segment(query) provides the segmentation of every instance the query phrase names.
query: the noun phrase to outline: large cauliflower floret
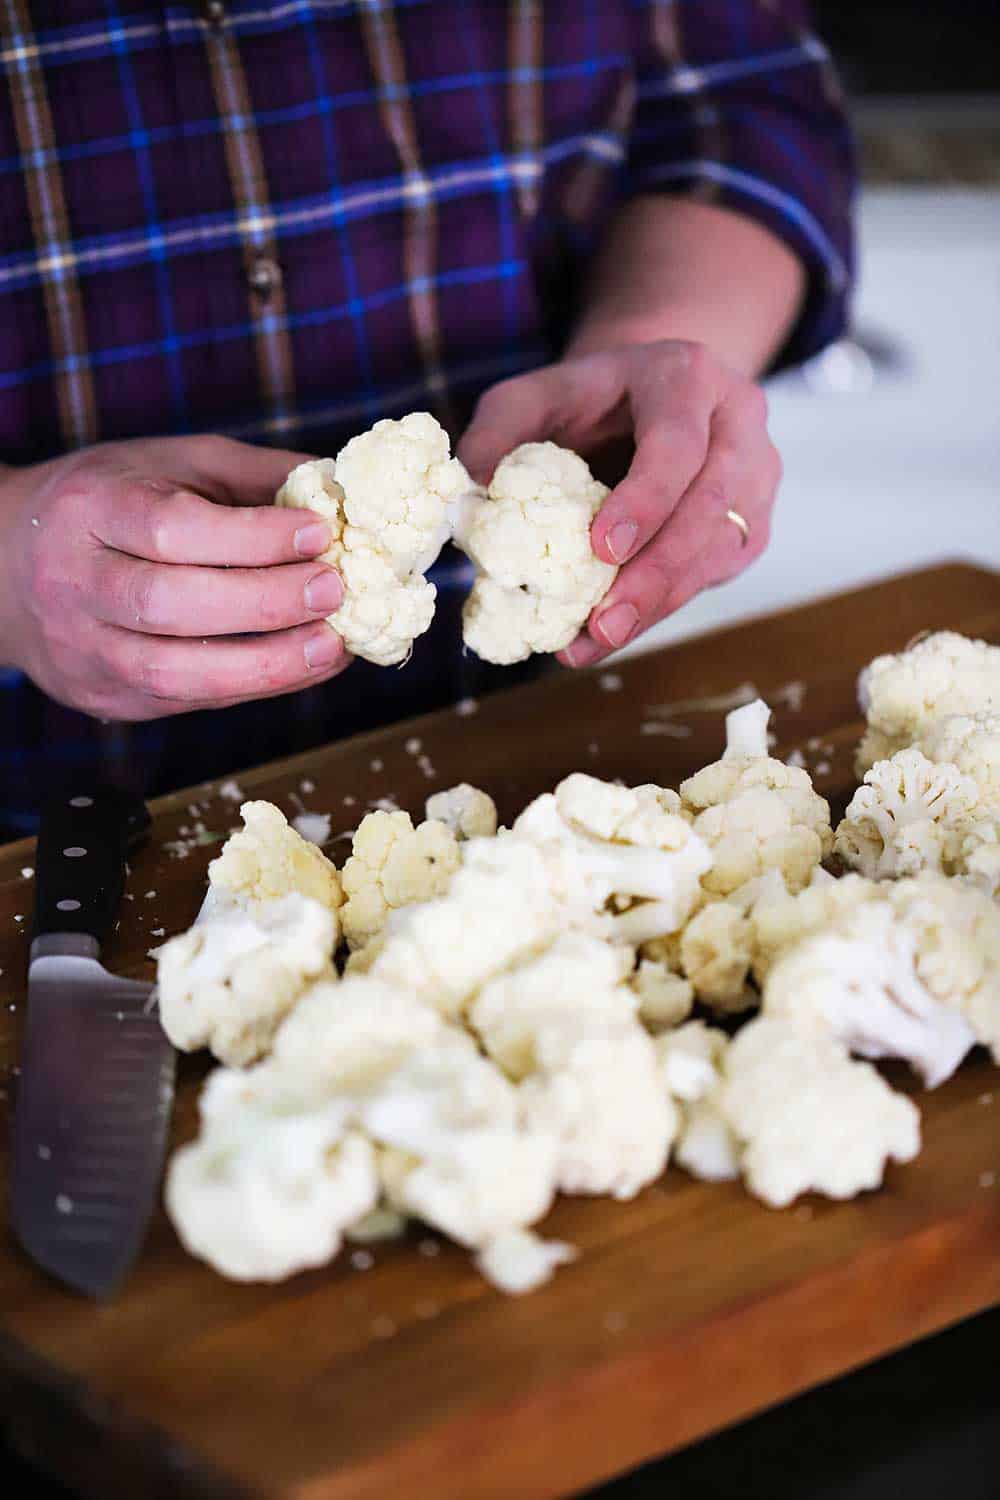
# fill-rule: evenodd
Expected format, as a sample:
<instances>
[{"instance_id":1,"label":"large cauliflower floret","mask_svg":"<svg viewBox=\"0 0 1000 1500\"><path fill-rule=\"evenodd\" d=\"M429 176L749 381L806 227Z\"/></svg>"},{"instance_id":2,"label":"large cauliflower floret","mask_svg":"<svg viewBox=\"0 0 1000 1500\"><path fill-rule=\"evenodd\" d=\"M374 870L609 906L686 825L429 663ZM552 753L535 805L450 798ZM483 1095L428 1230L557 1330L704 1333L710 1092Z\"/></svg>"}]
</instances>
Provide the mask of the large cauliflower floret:
<instances>
[{"instance_id":1,"label":"large cauliflower floret","mask_svg":"<svg viewBox=\"0 0 1000 1500\"><path fill-rule=\"evenodd\" d=\"M658 788L618 789L588 776L575 776L530 803L513 824L512 837L534 844L546 854L553 882L569 918L625 943L640 943L662 933L679 930L700 899L700 882L711 862L710 852L685 821L667 810L660 798L670 798ZM611 838L584 831L587 827L611 830ZM612 901L620 916L605 912ZM625 829L637 838L636 842L625 841ZM656 842L639 841L652 834Z\"/></svg>"},{"instance_id":2,"label":"large cauliflower floret","mask_svg":"<svg viewBox=\"0 0 1000 1500\"><path fill-rule=\"evenodd\" d=\"M445 893L461 860L456 835L442 822L430 820L415 827L406 811L374 811L364 818L354 834L351 853L341 872L345 903L340 913L344 934L351 949L362 947L382 929L390 911L415 903L433 899Z\"/></svg>"},{"instance_id":3,"label":"large cauliflower floret","mask_svg":"<svg viewBox=\"0 0 1000 1500\"><path fill-rule=\"evenodd\" d=\"M279 808L265 801L249 801L241 806L242 828L231 834L218 856L208 867L209 897L206 908L207 914L230 903L245 907L264 902L269 902L294 893L315 900L332 912L337 913L344 899L340 879L335 867L318 848L293 829ZM340 934L337 926L334 946Z\"/></svg>"},{"instance_id":4,"label":"large cauliflower floret","mask_svg":"<svg viewBox=\"0 0 1000 1500\"><path fill-rule=\"evenodd\" d=\"M616 568L597 559L591 546L590 526L609 490L592 476L584 459L552 442L526 443L505 457L497 467L485 496L458 529L455 539L481 570L464 611L464 637L467 645L485 660L506 663L522 660L536 651L555 651L567 646L615 578Z\"/></svg>"},{"instance_id":5,"label":"large cauliflower floret","mask_svg":"<svg viewBox=\"0 0 1000 1500\"><path fill-rule=\"evenodd\" d=\"M308 990L278 1030L273 1047L273 1061L292 1075L330 1093L372 1087L415 1051L440 1039L443 1024L437 1012L405 991L383 983L370 975L348 975L338 983L318 983Z\"/></svg>"},{"instance_id":6,"label":"large cauliflower floret","mask_svg":"<svg viewBox=\"0 0 1000 1500\"><path fill-rule=\"evenodd\" d=\"M245 1073L219 1069L208 1079L201 1100L202 1131L199 1139L175 1152L167 1174L165 1192L167 1211L186 1249L228 1277L242 1281L275 1281L329 1261L338 1251L344 1229L373 1210L379 1194L374 1151L369 1141L350 1127L351 1109L346 1100L305 1098L291 1077L269 1063Z\"/></svg>"},{"instance_id":7,"label":"large cauliflower floret","mask_svg":"<svg viewBox=\"0 0 1000 1500\"><path fill-rule=\"evenodd\" d=\"M821 876L796 895L790 894L781 882L764 889L752 910L752 922L754 930L753 975L762 985L779 957L796 944L816 933L838 926L842 918L864 904L886 899L886 888L859 875L850 874L836 880L821 871Z\"/></svg>"},{"instance_id":8,"label":"large cauliflower floret","mask_svg":"<svg viewBox=\"0 0 1000 1500\"><path fill-rule=\"evenodd\" d=\"M548 1210L555 1188L555 1143L549 1134L529 1128L522 1117L517 1091L493 1063L479 1055L469 1035L447 1027L440 1042L416 1052L379 1086L359 1101L359 1116L367 1132L384 1150L378 1165L389 1204L432 1225L466 1246L483 1247L504 1233L531 1225Z\"/></svg>"},{"instance_id":9,"label":"large cauliflower floret","mask_svg":"<svg viewBox=\"0 0 1000 1500\"><path fill-rule=\"evenodd\" d=\"M421 576L433 563L450 532L449 505L474 486L459 461L449 458L448 436L429 413L413 413L400 420L385 419L349 441L336 458L305 462L292 471L276 496L276 505L311 510L329 522L333 542L321 558L339 570L346 591L342 607L328 618L352 653L382 666L398 663L408 655L414 639L428 629L434 613L435 588Z\"/></svg>"},{"instance_id":10,"label":"large cauliflower floret","mask_svg":"<svg viewBox=\"0 0 1000 1500\"><path fill-rule=\"evenodd\" d=\"M336 943L336 917L327 907L297 893L247 908L226 909L166 942L157 952L157 989L161 1023L173 1046L187 1052L206 1046L223 1062L238 1067L252 1062L269 1051L274 1032L309 984L322 976L336 977L331 960Z\"/></svg>"},{"instance_id":11,"label":"large cauliflower floret","mask_svg":"<svg viewBox=\"0 0 1000 1500\"><path fill-rule=\"evenodd\" d=\"M987 894L964 882L926 872L914 879L901 881L888 888L887 899L898 918L915 938L915 968L921 981L938 1001L959 1011L969 1025L977 1041L991 1050L994 1060L1000 1064L1000 905Z\"/></svg>"},{"instance_id":12,"label":"large cauliflower floret","mask_svg":"<svg viewBox=\"0 0 1000 1500\"><path fill-rule=\"evenodd\" d=\"M594 1022L631 1020L637 1011L637 996L623 981L632 964L632 953L584 933L572 932L560 935L542 954L530 957L487 982L470 1008L469 1020L488 1054L511 1077L519 1081L537 1068L539 1037L554 1020L575 1019L582 1029Z\"/></svg>"},{"instance_id":13,"label":"large cauliflower floret","mask_svg":"<svg viewBox=\"0 0 1000 1500\"><path fill-rule=\"evenodd\" d=\"M767 755L766 730L768 710L759 700L727 715L727 748L721 759L682 783L680 791L683 808L692 819L694 830L712 851L712 866L701 882L709 896L726 896L772 869L780 871L790 892L803 889L833 845L828 804L815 793L807 771L776 760Z\"/></svg>"},{"instance_id":14,"label":"large cauliflower floret","mask_svg":"<svg viewBox=\"0 0 1000 1500\"><path fill-rule=\"evenodd\" d=\"M954 715L1000 714L1000 647L952 632L941 632L929 635L898 655L886 654L875 659L860 675L858 686L859 705L866 714L868 727L856 757L859 776L877 762L921 740L935 721Z\"/></svg>"},{"instance_id":15,"label":"large cauliflower floret","mask_svg":"<svg viewBox=\"0 0 1000 1500\"><path fill-rule=\"evenodd\" d=\"M492 837L497 832L497 808L489 794L467 783L462 783L430 796L425 802L425 817L443 823L460 840L482 837Z\"/></svg>"},{"instance_id":16,"label":"large cauliflower floret","mask_svg":"<svg viewBox=\"0 0 1000 1500\"><path fill-rule=\"evenodd\" d=\"M973 779L961 774L954 764L935 764L914 748L899 751L889 759L879 761L865 774L865 784L856 792L835 835L835 852L849 865L875 880L916 874L921 869L939 870L947 874L961 873L965 866L965 851L975 834L975 814L979 801L979 788Z\"/></svg>"},{"instance_id":17,"label":"large cauliflower floret","mask_svg":"<svg viewBox=\"0 0 1000 1500\"><path fill-rule=\"evenodd\" d=\"M985 814L1000 817L1000 710L994 712L954 715L933 722L919 740L917 747L928 759L936 763L954 765L963 776L971 778L978 787L980 804Z\"/></svg>"},{"instance_id":18,"label":"large cauliflower floret","mask_svg":"<svg viewBox=\"0 0 1000 1500\"><path fill-rule=\"evenodd\" d=\"M557 1140L557 1186L565 1193L608 1194L620 1199L630 1199L664 1170L678 1123L677 1112L664 1087L652 1041L635 1021L585 1022L570 1016L554 1020L539 1032L535 1046L536 1069L520 1086L525 1116L531 1127Z\"/></svg>"},{"instance_id":19,"label":"large cauliflower floret","mask_svg":"<svg viewBox=\"0 0 1000 1500\"><path fill-rule=\"evenodd\" d=\"M797 1028L784 1019L761 1017L744 1026L724 1054L722 1083L718 1095L719 1108L741 1148L741 1168L749 1191L774 1207L785 1207L803 1192L814 1191L842 1200L880 1185L887 1161L907 1162L916 1156L920 1147L919 1113L910 1100L892 1090L869 1063L853 1060L843 1045L822 1031Z\"/></svg>"},{"instance_id":20,"label":"large cauliflower floret","mask_svg":"<svg viewBox=\"0 0 1000 1500\"><path fill-rule=\"evenodd\" d=\"M763 994L763 1014L784 1019L798 1028L817 1028L837 1038L853 1053L870 1059L897 1058L906 1060L932 1089L951 1076L976 1040L972 1030L960 1010L939 1002L922 981L916 967L916 936L898 917L888 902L865 903L843 918L837 929L809 937L790 950L771 970Z\"/></svg>"}]
</instances>

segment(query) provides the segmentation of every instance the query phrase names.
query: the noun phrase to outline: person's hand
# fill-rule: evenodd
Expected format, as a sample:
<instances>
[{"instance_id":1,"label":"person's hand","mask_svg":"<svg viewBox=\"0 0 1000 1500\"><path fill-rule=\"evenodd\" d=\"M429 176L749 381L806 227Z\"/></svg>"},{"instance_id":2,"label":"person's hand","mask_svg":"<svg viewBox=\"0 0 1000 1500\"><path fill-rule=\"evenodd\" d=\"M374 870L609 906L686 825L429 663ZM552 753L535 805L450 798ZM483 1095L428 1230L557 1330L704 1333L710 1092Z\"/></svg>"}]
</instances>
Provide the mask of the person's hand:
<instances>
[{"instance_id":1,"label":"person's hand","mask_svg":"<svg viewBox=\"0 0 1000 1500\"><path fill-rule=\"evenodd\" d=\"M499 458L523 442L549 439L587 455L615 438L632 437L636 448L627 474L607 498L592 527L592 545L598 558L623 567L610 591L593 612L585 629L559 657L569 666L589 666L683 606L700 591L737 575L767 548L772 511L781 474L780 459L767 434L767 402L758 384L724 366L702 345L670 340L580 355L496 384L482 395L457 452L477 480L487 482ZM726 516L730 508L741 514L750 529L746 542L739 525Z\"/></svg>"},{"instance_id":2,"label":"person's hand","mask_svg":"<svg viewBox=\"0 0 1000 1500\"><path fill-rule=\"evenodd\" d=\"M210 435L123 442L97 446L44 464L0 472L0 660L20 667L50 696L95 716L133 721L282 694L326 680L349 662L339 636L322 618L339 607L344 590L336 571L314 560L331 542L327 525L300 510L272 508L274 492L301 457Z\"/></svg>"}]
</instances>

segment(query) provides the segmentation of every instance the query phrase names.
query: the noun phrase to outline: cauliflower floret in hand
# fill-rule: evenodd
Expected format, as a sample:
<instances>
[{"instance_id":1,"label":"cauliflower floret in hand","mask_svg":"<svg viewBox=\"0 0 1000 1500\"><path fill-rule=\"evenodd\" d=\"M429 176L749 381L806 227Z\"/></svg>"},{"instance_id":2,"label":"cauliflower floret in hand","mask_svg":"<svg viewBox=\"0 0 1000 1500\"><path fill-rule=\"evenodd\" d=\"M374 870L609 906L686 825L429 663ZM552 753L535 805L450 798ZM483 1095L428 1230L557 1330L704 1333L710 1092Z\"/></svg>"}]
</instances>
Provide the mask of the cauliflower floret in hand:
<instances>
[{"instance_id":1,"label":"cauliflower floret in hand","mask_svg":"<svg viewBox=\"0 0 1000 1500\"><path fill-rule=\"evenodd\" d=\"M486 494L457 528L455 540L476 564L480 572L465 607L463 633L466 644L484 660L505 664L525 659L534 652L554 652L567 646L614 580L618 569L595 557L589 528L609 490L592 476L583 458L551 442L525 443L504 458L496 468Z\"/></svg>"},{"instance_id":2,"label":"cauliflower floret in hand","mask_svg":"<svg viewBox=\"0 0 1000 1500\"><path fill-rule=\"evenodd\" d=\"M157 952L157 992L161 1025L174 1046L188 1052L207 1046L223 1063L242 1067L267 1053L276 1030L311 982L323 976L335 979L332 957L336 941L335 914L312 899L294 893L276 900L223 910L163 944Z\"/></svg>"},{"instance_id":3,"label":"cauliflower floret in hand","mask_svg":"<svg viewBox=\"0 0 1000 1500\"><path fill-rule=\"evenodd\" d=\"M390 911L415 903L433 899L446 891L461 859L455 834L444 823L429 819L415 828L406 811L375 811L365 816L354 835L351 854L341 872L345 903L340 913L344 934L351 949L362 947L382 929Z\"/></svg>"},{"instance_id":4,"label":"cauliflower floret in hand","mask_svg":"<svg viewBox=\"0 0 1000 1500\"><path fill-rule=\"evenodd\" d=\"M248 801L239 808L244 826L230 835L217 858L208 865L209 891L203 911L207 917L230 904L247 908L295 893L315 900L336 915L343 901L342 883L335 867L318 848L293 829L279 808L265 801ZM339 923L334 934L339 939Z\"/></svg>"},{"instance_id":5,"label":"cauliflower floret in hand","mask_svg":"<svg viewBox=\"0 0 1000 1500\"><path fill-rule=\"evenodd\" d=\"M1000 647L950 631L932 633L899 654L885 654L872 661L859 676L858 697L869 726L857 754L857 774L862 775L875 763L920 741L936 721L953 715L1000 714Z\"/></svg>"}]
</instances>

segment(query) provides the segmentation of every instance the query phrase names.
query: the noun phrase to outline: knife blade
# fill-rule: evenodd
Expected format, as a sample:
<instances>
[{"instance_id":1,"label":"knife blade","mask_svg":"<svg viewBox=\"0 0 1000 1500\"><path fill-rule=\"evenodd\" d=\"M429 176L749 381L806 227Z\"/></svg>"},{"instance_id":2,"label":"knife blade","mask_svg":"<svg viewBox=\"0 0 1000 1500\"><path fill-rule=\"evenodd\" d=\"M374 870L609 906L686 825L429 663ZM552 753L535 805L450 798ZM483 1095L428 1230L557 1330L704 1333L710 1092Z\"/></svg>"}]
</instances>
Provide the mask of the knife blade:
<instances>
[{"instance_id":1,"label":"knife blade","mask_svg":"<svg viewBox=\"0 0 1000 1500\"><path fill-rule=\"evenodd\" d=\"M13 1127L10 1219L17 1238L37 1263L74 1290L98 1298L109 1296L121 1283L139 1253L159 1185L173 1098L175 1055L151 1007L152 985L111 975L100 962L101 946L114 925L122 898L127 854L147 832L150 817L142 801L116 788L92 783L71 787L44 810L37 849L35 925L29 964L27 1024Z\"/></svg>"}]
</instances>

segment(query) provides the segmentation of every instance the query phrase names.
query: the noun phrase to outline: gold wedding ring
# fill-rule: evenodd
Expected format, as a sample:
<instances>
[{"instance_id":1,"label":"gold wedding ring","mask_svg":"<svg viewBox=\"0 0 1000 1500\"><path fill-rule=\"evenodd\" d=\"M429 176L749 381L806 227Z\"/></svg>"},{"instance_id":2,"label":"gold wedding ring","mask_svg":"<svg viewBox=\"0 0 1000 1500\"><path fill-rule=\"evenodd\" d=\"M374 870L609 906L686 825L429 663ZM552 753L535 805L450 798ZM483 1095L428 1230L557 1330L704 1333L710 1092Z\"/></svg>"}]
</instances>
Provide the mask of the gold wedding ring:
<instances>
[{"instance_id":1,"label":"gold wedding ring","mask_svg":"<svg viewBox=\"0 0 1000 1500\"><path fill-rule=\"evenodd\" d=\"M731 522L737 527L741 534L742 541L741 545L744 547L748 544L750 536L750 527L748 522L744 516L738 511L734 509L727 509L726 514L726 519Z\"/></svg>"}]
</instances>

